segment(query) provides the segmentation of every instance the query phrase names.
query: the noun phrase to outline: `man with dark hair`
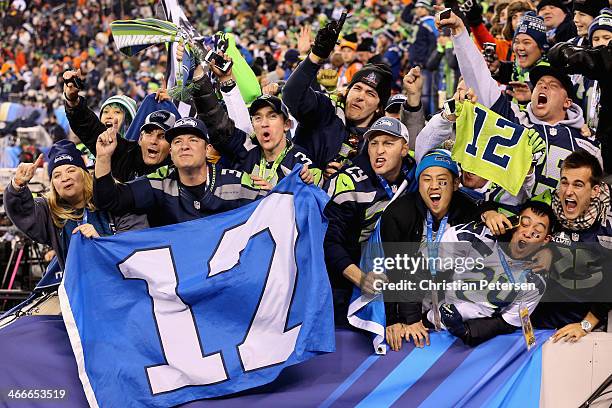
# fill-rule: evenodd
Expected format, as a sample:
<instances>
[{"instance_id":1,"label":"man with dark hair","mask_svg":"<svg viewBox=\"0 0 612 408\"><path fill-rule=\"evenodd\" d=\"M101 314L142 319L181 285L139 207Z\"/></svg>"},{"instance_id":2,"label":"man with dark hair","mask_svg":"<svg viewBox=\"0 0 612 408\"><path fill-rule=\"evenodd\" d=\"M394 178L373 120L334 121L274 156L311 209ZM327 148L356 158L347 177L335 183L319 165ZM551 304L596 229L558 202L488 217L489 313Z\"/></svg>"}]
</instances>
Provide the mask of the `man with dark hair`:
<instances>
[{"instance_id":1,"label":"man with dark hair","mask_svg":"<svg viewBox=\"0 0 612 408\"><path fill-rule=\"evenodd\" d=\"M546 295L548 301L561 303L543 303L534 314L533 325L545 328L560 328L553 337L555 341L562 339L574 342L592 330L604 318L597 307L610 296L610 277L608 261L612 244L612 213L610 203L610 186L601 181L603 173L601 166L595 157L583 150L578 150L564 159L561 169L561 180L552 200L552 205L559 227L553 234L552 240L556 245L556 254L549 280L549 289Z\"/></svg>"},{"instance_id":2,"label":"man with dark hair","mask_svg":"<svg viewBox=\"0 0 612 408\"><path fill-rule=\"evenodd\" d=\"M530 314L535 310L544 292L545 284L544 278L538 273L548 268L540 258L542 249L551 239L551 235L555 221L555 215L548 204L538 200L530 200L523 205L519 213L519 222L512 230L501 236L497 237L479 221L451 228L445 233L439 255L443 259L482 259L482 268L476 267L462 272L456 267L451 279L466 281L479 281L484 280L490 283L500 282L522 284L533 284L534 289L528 290L511 289L507 290L457 291L452 290L446 291L444 304L440 306L441 321L452 334L462 339L466 345L475 346L497 335L513 332L521 326L520 308L525 306ZM433 313L430 309L427 315L430 326L433 321Z\"/></svg>"},{"instance_id":3,"label":"man with dark hair","mask_svg":"<svg viewBox=\"0 0 612 408\"><path fill-rule=\"evenodd\" d=\"M395 200L381 216L381 236L383 244L398 243L412 243L407 252L409 256L417 253L421 245L440 242L447 227L469 222L477 218L478 214L476 206L468 196L459 191L459 170L457 164L452 160L448 151L441 149L435 149L426 154L419 162L415 175L418 182L418 192L412 192ZM409 341L411 337L419 348L429 343L428 328L422 324L422 302L412 301L398 302L385 302L387 328L386 329L387 341L393 350L400 350L402 337ZM429 270L410 277L412 279L427 279L431 277ZM385 251L385 256L392 259L396 254ZM391 281L399 276L389 276Z\"/></svg>"}]
</instances>

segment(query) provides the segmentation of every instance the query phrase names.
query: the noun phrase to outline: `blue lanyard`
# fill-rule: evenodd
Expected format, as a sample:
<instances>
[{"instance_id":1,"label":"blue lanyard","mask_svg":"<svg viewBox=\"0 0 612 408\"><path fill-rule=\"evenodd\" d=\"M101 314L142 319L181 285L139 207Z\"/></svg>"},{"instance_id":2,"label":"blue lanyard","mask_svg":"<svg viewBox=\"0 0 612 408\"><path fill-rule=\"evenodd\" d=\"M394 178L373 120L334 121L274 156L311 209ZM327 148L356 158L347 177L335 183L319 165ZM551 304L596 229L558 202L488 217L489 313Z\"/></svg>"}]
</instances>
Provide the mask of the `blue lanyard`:
<instances>
[{"instance_id":1,"label":"blue lanyard","mask_svg":"<svg viewBox=\"0 0 612 408\"><path fill-rule=\"evenodd\" d=\"M441 221L437 232L435 242L433 239L433 217L428 209L427 211L426 218L427 231L426 235L428 246L428 257L436 258L438 254L438 248L447 225L448 218L448 214L444 216L444 217ZM437 272L435 266L435 262L429 264L429 268L431 273L434 278Z\"/></svg>"},{"instance_id":2,"label":"blue lanyard","mask_svg":"<svg viewBox=\"0 0 612 408\"><path fill-rule=\"evenodd\" d=\"M393 190L392 189L389 185L387 181L383 177L379 176L377 176L379 179L381 185L382 185L386 192L389 198L393 198L394 194Z\"/></svg>"},{"instance_id":3,"label":"blue lanyard","mask_svg":"<svg viewBox=\"0 0 612 408\"><path fill-rule=\"evenodd\" d=\"M427 224L427 242L430 243L434 242L436 250L444 232L445 231L448 218L448 213L441 221L436 236L435 243L433 240L433 218L429 209L426 216Z\"/></svg>"},{"instance_id":4,"label":"blue lanyard","mask_svg":"<svg viewBox=\"0 0 612 408\"><path fill-rule=\"evenodd\" d=\"M516 283L516 281L513 275L510 267L501 248L498 245L497 249L499 258L503 268L506 276L511 283ZM523 277L531 270L529 269L524 269L519 280L523 282ZM523 262L521 263L525 263L527 262Z\"/></svg>"},{"instance_id":5,"label":"blue lanyard","mask_svg":"<svg viewBox=\"0 0 612 408\"><path fill-rule=\"evenodd\" d=\"M87 208L84 208L83 216L80 225L85 224L88 222L88 212Z\"/></svg>"},{"instance_id":6,"label":"blue lanyard","mask_svg":"<svg viewBox=\"0 0 612 408\"><path fill-rule=\"evenodd\" d=\"M386 192L389 198L393 198L394 194L394 192L385 178L379 175L377 175L378 178L381 185L382 185ZM403 175L404 173L404 177L407 181L409 178L409 172L406 165L403 165L401 171Z\"/></svg>"}]
</instances>

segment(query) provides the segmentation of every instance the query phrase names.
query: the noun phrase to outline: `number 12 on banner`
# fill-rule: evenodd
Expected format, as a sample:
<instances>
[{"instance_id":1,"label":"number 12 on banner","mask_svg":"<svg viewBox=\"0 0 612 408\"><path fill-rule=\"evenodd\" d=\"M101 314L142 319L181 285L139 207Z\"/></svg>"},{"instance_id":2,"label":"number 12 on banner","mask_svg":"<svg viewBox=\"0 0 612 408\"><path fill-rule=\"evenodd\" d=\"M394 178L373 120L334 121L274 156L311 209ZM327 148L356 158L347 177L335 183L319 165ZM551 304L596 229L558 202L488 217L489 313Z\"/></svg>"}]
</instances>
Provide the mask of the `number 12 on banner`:
<instances>
[{"instance_id":1,"label":"number 12 on banner","mask_svg":"<svg viewBox=\"0 0 612 408\"><path fill-rule=\"evenodd\" d=\"M510 148L517 145L519 141L524 129L520 126L505 119L500 117L495 121L495 128L504 133L507 127L513 130L511 138L507 138L500 135L492 136L489 140L482 155L481 159L490 163L498 166L507 171L511 157L507 155L498 155L494 152L498 146L504 146ZM487 112L476 105L475 110L476 117L474 123L473 140L466 147L465 152L477 158L478 147L477 142L487 118Z\"/></svg>"},{"instance_id":2,"label":"number 12 on banner","mask_svg":"<svg viewBox=\"0 0 612 408\"><path fill-rule=\"evenodd\" d=\"M268 231L271 235L275 245L265 286L253 318L243 341L237 347L243 370L247 372L286 362L293 351L302 324L286 329L297 273L297 268L294 250L298 233L295 225L293 195L278 194L269 197L259 205L247 222L225 232L214 254L209 262L210 270L208 278L226 272L238 264L241 252L245 249L250 239L261 232ZM166 363L146 367L146 373L153 395L174 391L187 386L209 385L225 381L229 378L221 352L207 354L200 342L201 333L198 328L190 306L184 302L177 291L178 275L170 247L140 250L131 255L118 266L125 279L144 280L147 284L147 290L152 299L154 316ZM263 217L256 214L272 206L277 217Z\"/></svg>"}]
</instances>

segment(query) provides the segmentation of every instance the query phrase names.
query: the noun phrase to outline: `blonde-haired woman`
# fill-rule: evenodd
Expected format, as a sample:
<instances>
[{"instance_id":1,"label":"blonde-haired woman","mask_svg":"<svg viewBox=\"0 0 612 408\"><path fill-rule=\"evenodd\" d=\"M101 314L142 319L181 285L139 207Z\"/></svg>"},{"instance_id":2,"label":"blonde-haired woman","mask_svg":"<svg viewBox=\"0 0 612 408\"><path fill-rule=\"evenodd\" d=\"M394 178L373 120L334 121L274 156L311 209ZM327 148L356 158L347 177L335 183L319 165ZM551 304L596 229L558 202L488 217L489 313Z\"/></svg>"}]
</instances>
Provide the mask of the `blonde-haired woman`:
<instances>
[{"instance_id":1,"label":"blonde-haired woman","mask_svg":"<svg viewBox=\"0 0 612 408\"><path fill-rule=\"evenodd\" d=\"M88 238L114 234L112 219L107 213L96 210L92 203L93 189L93 178L88 172L80 152L72 142L63 139L52 146L48 155L49 160L48 169L51 185L50 191L43 198L34 198L27 185L34 175L35 170L42 164L42 155L38 157L35 163L20 163L14 177L4 193L4 203L7 215L16 227L34 241L51 246L55 251L61 268L63 271L71 236L79 231Z\"/></svg>"}]
</instances>

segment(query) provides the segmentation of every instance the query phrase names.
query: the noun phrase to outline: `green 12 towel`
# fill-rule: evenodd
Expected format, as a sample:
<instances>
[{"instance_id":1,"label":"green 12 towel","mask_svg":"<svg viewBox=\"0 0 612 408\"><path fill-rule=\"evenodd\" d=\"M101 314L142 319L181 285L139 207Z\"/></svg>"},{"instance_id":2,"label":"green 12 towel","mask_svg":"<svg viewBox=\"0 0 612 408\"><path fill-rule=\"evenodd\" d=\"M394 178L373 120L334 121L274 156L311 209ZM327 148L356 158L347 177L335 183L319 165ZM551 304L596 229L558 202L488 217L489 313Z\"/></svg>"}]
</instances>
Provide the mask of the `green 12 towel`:
<instances>
[{"instance_id":1,"label":"green 12 towel","mask_svg":"<svg viewBox=\"0 0 612 408\"><path fill-rule=\"evenodd\" d=\"M480 104L473 104L469 102L457 103L456 141L452 151L452 158L460 164L462 169L480 176L497 184L513 195L517 195L531 166L532 158L531 148L529 144L528 129L510 121Z\"/></svg>"}]
</instances>

